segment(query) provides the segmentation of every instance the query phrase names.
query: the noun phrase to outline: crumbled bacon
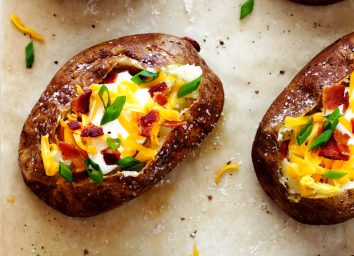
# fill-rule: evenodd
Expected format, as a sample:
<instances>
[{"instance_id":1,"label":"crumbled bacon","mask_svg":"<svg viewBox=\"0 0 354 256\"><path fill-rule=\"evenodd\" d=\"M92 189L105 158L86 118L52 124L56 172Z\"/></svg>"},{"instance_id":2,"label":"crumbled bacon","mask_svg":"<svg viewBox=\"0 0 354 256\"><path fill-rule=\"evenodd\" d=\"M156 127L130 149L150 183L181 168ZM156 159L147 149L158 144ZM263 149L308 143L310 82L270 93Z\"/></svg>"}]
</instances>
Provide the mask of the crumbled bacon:
<instances>
[{"instance_id":1,"label":"crumbled bacon","mask_svg":"<svg viewBox=\"0 0 354 256\"><path fill-rule=\"evenodd\" d=\"M345 92L344 99L343 108L343 112L344 114L347 110L349 106L349 93L347 92Z\"/></svg>"},{"instance_id":2,"label":"crumbled bacon","mask_svg":"<svg viewBox=\"0 0 354 256\"><path fill-rule=\"evenodd\" d=\"M80 113L85 114L89 112L90 97L92 93L92 90L88 89L81 94L77 97L75 98L72 104L72 110L77 113Z\"/></svg>"},{"instance_id":3,"label":"crumbled bacon","mask_svg":"<svg viewBox=\"0 0 354 256\"><path fill-rule=\"evenodd\" d=\"M173 128L175 127L182 126L188 123L185 121L164 121L162 124L162 126L167 127Z\"/></svg>"},{"instance_id":4,"label":"crumbled bacon","mask_svg":"<svg viewBox=\"0 0 354 256\"><path fill-rule=\"evenodd\" d=\"M288 146L290 142L290 140L286 140L288 141L282 141L280 151L282 159L286 158L286 157L288 153Z\"/></svg>"},{"instance_id":5,"label":"crumbled bacon","mask_svg":"<svg viewBox=\"0 0 354 256\"><path fill-rule=\"evenodd\" d=\"M341 84L337 84L332 86L327 86L323 88L323 100L322 98L324 108L329 110L336 109L339 105L344 104L344 98L345 86Z\"/></svg>"},{"instance_id":6,"label":"crumbled bacon","mask_svg":"<svg viewBox=\"0 0 354 256\"><path fill-rule=\"evenodd\" d=\"M337 130L335 130L333 134L333 136L337 144L339 150L341 154L348 156L350 156L350 150L348 145L348 141L349 141L350 137L349 135L341 132Z\"/></svg>"},{"instance_id":7,"label":"crumbled bacon","mask_svg":"<svg viewBox=\"0 0 354 256\"><path fill-rule=\"evenodd\" d=\"M72 130L77 130L81 128L80 122L79 124L77 121L70 121L68 124L69 128Z\"/></svg>"},{"instance_id":8,"label":"crumbled bacon","mask_svg":"<svg viewBox=\"0 0 354 256\"><path fill-rule=\"evenodd\" d=\"M120 158L121 155L119 151L118 150L114 150L110 148L106 148L101 151L101 153L103 156L104 160L107 165L115 165Z\"/></svg>"},{"instance_id":9,"label":"crumbled bacon","mask_svg":"<svg viewBox=\"0 0 354 256\"><path fill-rule=\"evenodd\" d=\"M103 81L104 84L110 84L115 82L118 76L118 73L112 73L108 75Z\"/></svg>"},{"instance_id":10,"label":"crumbled bacon","mask_svg":"<svg viewBox=\"0 0 354 256\"><path fill-rule=\"evenodd\" d=\"M99 127L91 124L86 126L82 129L81 136L82 137L96 137L100 136L104 134L103 129L102 127Z\"/></svg>"},{"instance_id":11,"label":"crumbled bacon","mask_svg":"<svg viewBox=\"0 0 354 256\"><path fill-rule=\"evenodd\" d=\"M165 96L161 93L155 93L154 97L152 98L160 105L165 105L168 101Z\"/></svg>"},{"instance_id":12,"label":"crumbled bacon","mask_svg":"<svg viewBox=\"0 0 354 256\"><path fill-rule=\"evenodd\" d=\"M168 91L168 87L166 83L164 82L159 84L158 84L154 86L153 86L148 90L152 98L155 94L155 93L159 93L158 92L163 94L164 93Z\"/></svg>"},{"instance_id":13,"label":"crumbled bacon","mask_svg":"<svg viewBox=\"0 0 354 256\"><path fill-rule=\"evenodd\" d=\"M138 123L139 123L140 135L146 137L150 137L151 135L152 124L158 121L159 119L159 112L158 112L154 110L150 110L146 115L139 118Z\"/></svg>"},{"instance_id":14,"label":"crumbled bacon","mask_svg":"<svg viewBox=\"0 0 354 256\"><path fill-rule=\"evenodd\" d=\"M60 141L58 144L59 149L61 152L63 159L66 160L79 157L81 156L81 154L80 150L76 146L71 143L65 142Z\"/></svg>"},{"instance_id":15,"label":"crumbled bacon","mask_svg":"<svg viewBox=\"0 0 354 256\"><path fill-rule=\"evenodd\" d=\"M340 152L334 137L332 137L328 142L326 145L320 147L319 150L319 156L322 156L329 159L336 160L349 160L349 156L345 155L344 155Z\"/></svg>"}]
</instances>

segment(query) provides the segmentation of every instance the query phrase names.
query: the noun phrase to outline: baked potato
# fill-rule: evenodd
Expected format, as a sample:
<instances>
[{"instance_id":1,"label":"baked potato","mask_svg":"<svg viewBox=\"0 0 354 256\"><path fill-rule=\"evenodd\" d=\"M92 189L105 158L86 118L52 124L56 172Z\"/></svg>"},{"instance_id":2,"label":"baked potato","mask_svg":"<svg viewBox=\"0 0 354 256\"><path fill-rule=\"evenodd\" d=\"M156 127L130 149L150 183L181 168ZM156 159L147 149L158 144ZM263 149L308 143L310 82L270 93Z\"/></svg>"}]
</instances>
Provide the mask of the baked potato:
<instances>
[{"instance_id":1,"label":"baked potato","mask_svg":"<svg viewBox=\"0 0 354 256\"><path fill-rule=\"evenodd\" d=\"M312 5L316 6L323 5L328 5L333 4L344 0L291 0L291 1L306 5Z\"/></svg>"},{"instance_id":2,"label":"baked potato","mask_svg":"<svg viewBox=\"0 0 354 256\"><path fill-rule=\"evenodd\" d=\"M25 183L36 194L48 204L66 215L83 217L95 215L121 205L148 190L151 186L159 181L179 163L195 147L204 140L214 127L223 109L224 95L222 83L199 55L199 44L192 39L157 33L133 35L124 37L99 44L83 51L68 61L55 75L35 105L24 124L19 143L19 163Z\"/></svg>"},{"instance_id":3,"label":"baked potato","mask_svg":"<svg viewBox=\"0 0 354 256\"><path fill-rule=\"evenodd\" d=\"M352 116L354 104L354 32L341 38L322 51L309 62L295 77L271 105L259 125L252 148L252 158L255 171L261 185L265 191L286 213L299 222L310 224L333 224L345 221L354 216L354 153L353 140L354 120Z\"/></svg>"}]
</instances>

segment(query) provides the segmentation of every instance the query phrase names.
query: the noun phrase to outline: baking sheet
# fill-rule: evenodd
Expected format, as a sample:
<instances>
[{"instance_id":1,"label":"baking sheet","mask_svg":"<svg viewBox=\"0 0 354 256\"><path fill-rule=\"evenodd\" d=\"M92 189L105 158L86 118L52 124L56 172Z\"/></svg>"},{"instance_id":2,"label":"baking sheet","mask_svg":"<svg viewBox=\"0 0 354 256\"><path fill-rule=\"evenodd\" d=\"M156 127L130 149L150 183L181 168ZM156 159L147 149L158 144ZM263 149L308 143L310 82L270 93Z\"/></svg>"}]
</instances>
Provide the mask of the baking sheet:
<instances>
[{"instance_id":1,"label":"baking sheet","mask_svg":"<svg viewBox=\"0 0 354 256\"><path fill-rule=\"evenodd\" d=\"M188 0L171 1L163 0L88 0L84 1L54 0L14 0L0 2L2 44L1 55L1 109L0 210L0 255L152 255L191 255L194 243L202 255L354 255L354 220L331 226L309 226L298 223L286 216L264 193L256 179L250 157L251 146L258 123L272 101L303 65L314 55L337 38L353 30L354 19L353 12L354 2L349 0L328 7L306 7L283 0L256 0L254 12L242 22L238 20L241 0L216 1ZM159 184L147 193L119 208L95 217L81 219L64 216L43 203L24 185L17 162L18 139L24 120L55 72L74 54L96 43L125 35L144 32L160 32L193 37L201 43L201 54L223 82L226 98L223 116L214 131L205 142ZM25 69L24 50L29 40L11 25L9 15L14 12L28 25L45 35L46 43L35 42L35 64L31 70ZM226 175L218 186L214 184L214 176L217 170L229 160L240 163L242 168L232 175ZM9 197L14 197L14 203L8 202Z\"/></svg>"}]
</instances>

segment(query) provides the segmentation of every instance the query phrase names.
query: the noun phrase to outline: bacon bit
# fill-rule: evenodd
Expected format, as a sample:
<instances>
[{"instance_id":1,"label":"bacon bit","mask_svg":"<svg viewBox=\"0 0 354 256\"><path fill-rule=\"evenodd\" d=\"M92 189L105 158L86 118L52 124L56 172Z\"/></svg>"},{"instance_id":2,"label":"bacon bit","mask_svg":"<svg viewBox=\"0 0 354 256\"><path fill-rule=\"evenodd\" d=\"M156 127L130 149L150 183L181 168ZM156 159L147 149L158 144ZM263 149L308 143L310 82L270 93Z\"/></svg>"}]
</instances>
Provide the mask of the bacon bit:
<instances>
[{"instance_id":1,"label":"bacon bit","mask_svg":"<svg viewBox=\"0 0 354 256\"><path fill-rule=\"evenodd\" d=\"M140 117L138 121L139 125L140 131L139 135L146 137L150 137L151 135L152 124L155 122L157 122L159 119L159 112L158 112L154 110L150 110L145 116Z\"/></svg>"},{"instance_id":2,"label":"bacon bit","mask_svg":"<svg viewBox=\"0 0 354 256\"><path fill-rule=\"evenodd\" d=\"M288 151L288 146L290 142L290 140L286 140L288 141L283 141L281 145L281 149L280 150L282 159L286 158Z\"/></svg>"},{"instance_id":3,"label":"bacon bit","mask_svg":"<svg viewBox=\"0 0 354 256\"><path fill-rule=\"evenodd\" d=\"M82 129L81 136L82 137L96 137L100 136L104 134L103 129L102 127L99 127L91 124L86 126Z\"/></svg>"},{"instance_id":4,"label":"bacon bit","mask_svg":"<svg viewBox=\"0 0 354 256\"><path fill-rule=\"evenodd\" d=\"M337 130L335 130L333 136L337 144L339 150L341 154L349 157L350 155L350 150L348 145L348 141L350 138L351 137L347 134L341 132Z\"/></svg>"},{"instance_id":5,"label":"bacon bit","mask_svg":"<svg viewBox=\"0 0 354 256\"><path fill-rule=\"evenodd\" d=\"M161 93L158 92L157 94L156 92L153 98L158 104L163 106L164 105L168 102L168 101L165 96Z\"/></svg>"},{"instance_id":6,"label":"bacon bit","mask_svg":"<svg viewBox=\"0 0 354 256\"><path fill-rule=\"evenodd\" d=\"M337 84L332 86L327 86L323 88L323 105L325 109L329 109L330 110L335 109L340 105L344 103L344 98L345 86L341 84Z\"/></svg>"},{"instance_id":7,"label":"bacon bit","mask_svg":"<svg viewBox=\"0 0 354 256\"><path fill-rule=\"evenodd\" d=\"M349 106L349 94L347 91L344 96L343 111L344 114L347 110Z\"/></svg>"},{"instance_id":8,"label":"bacon bit","mask_svg":"<svg viewBox=\"0 0 354 256\"><path fill-rule=\"evenodd\" d=\"M76 98L74 100L72 104L72 110L76 112L77 113L81 113L85 114L89 112L90 97L92 93L92 90L88 89L86 90Z\"/></svg>"},{"instance_id":9,"label":"bacon bit","mask_svg":"<svg viewBox=\"0 0 354 256\"><path fill-rule=\"evenodd\" d=\"M162 123L162 126L167 127L173 128L176 127L182 126L188 123L185 121L166 121Z\"/></svg>"},{"instance_id":10,"label":"bacon bit","mask_svg":"<svg viewBox=\"0 0 354 256\"><path fill-rule=\"evenodd\" d=\"M345 161L349 160L349 156L343 155L339 150L336 142L334 138L335 137L332 137L325 146L320 147L319 150L319 156L322 156L329 159L336 160L345 160Z\"/></svg>"},{"instance_id":11,"label":"bacon bit","mask_svg":"<svg viewBox=\"0 0 354 256\"><path fill-rule=\"evenodd\" d=\"M59 149L61 152L64 160L72 159L73 158L80 157L81 155L80 151L79 150L76 146L71 143L59 141L58 145Z\"/></svg>"},{"instance_id":12,"label":"bacon bit","mask_svg":"<svg viewBox=\"0 0 354 256\"><path fill-rule=\"evenodd\" d=\"M69 128L72 130L77 130L81 128L81 126L78 122L74 121L70 121L68 124Z\"/></svg>"},{"instance_id":13,"label":"bacon bit","mask_svg":"<svg viewBox=\"0 0 354 256\"><path fill-rule=\"evenodd\" d=\"M104 84L110 84L115 82L118 76L118 73L112 73L108 75L103 81Z\"/></svg>"},{"instance_id":14,"label":"bacon bit","mask_svg":"<svg viewBox=\"0 0 354 256\"><path fill-rule=\"evenodd\" d=\"M166 83L164 82L162 83L161 83L151 87L148 91L149 91L151 97L153 97L155 93L159 93L158 92L162 93L162 94L167 92L168 91L168 87Z\"/></svg>"},{"instance_id":15,"label":"bacon bit","mask_svg":"<svg viewBox=\"0 0 354 256\"><path fill-rule=\"evenodd\" d=\"M118 150L114 150L110 148L106 148L101 151L101 153L103 156L104 160L107 165L115 165L120 158L121 154Z\"/></svg>"}]
</instances>

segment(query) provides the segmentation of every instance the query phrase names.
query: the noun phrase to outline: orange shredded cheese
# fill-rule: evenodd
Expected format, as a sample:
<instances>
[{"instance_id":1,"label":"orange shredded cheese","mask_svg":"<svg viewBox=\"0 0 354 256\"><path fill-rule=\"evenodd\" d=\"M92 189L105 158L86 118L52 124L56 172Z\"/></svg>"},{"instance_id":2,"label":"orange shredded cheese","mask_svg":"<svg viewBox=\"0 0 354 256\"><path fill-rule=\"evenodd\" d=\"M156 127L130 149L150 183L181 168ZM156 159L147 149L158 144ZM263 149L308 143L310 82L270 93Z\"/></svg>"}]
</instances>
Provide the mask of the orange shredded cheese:
<instances>
[{"instance_id":1,"label":"orange shredded cheese","mask_svg":"<svg viewBox=\"0 0 354 256\"><path fill-rule=\"evenodd\" d=\"M222 167L217 173L215 177L215 183L218 184L219 184L222 176L227 172L234 169L239 170L240 166L239 165L234 163L229 163L231 164L228 164Z\"/></svg>"},{"instance_id":2,"label":"orange shredded cheese","mask_svg":"<svg viewBox=\"0 0 354 256\"><path fill-rule=\"evenodd\" d=\"M193 256L199 256L200 255L198 250L196 244L194 244L193 249Z\"/></svg>"},{"instance_id":3,"label":"orange shredded cheese","mask_svg":"<svg viewBox=\"0 0 354 256\"><path fill-rule=\"evenodd\" d=\"M11 20L12 22L15 26L17 28L24 33L29 35L30 37L39 41L44 42L44 37L36 32L34 29L27 27L24 24L19 17L15 14L11 14Z\"/></svg>"},{"instance_id":4,"label":"orange shredded cheese","mask_svg":"<svg viewBox=\"0 0 354 256\"><path fill-rule=\"evenodd\" d=\"M7 197L7 202L10 203L14 203L15 201L15 197L14 196L11 196Z\"/></svg>"}]
</instances>

